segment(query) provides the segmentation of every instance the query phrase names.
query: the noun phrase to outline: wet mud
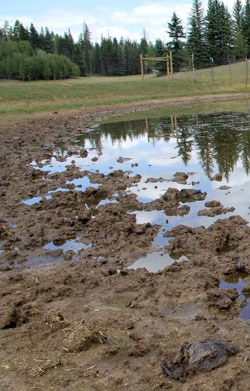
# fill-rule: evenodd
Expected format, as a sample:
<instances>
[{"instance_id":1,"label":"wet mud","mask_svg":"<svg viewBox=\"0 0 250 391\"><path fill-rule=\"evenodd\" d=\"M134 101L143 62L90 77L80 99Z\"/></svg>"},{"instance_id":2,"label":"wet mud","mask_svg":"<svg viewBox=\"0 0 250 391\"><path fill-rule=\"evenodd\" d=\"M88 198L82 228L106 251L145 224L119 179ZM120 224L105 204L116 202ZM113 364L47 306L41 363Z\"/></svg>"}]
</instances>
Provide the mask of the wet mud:
<instances>
[{"instance_id":1,"label":"wet mud","mask_svg":"<svg viewBox=\"0 0 250 391\"><path fill-rule=\"evenodd\" d=\"M89 169L87 163L83 170L77 166L77 156L98 164L100 156L92 156L89 149L82 148L76 157L71 141L90 129L92 123L105 114L101 113L61 119L59 116L0 133L1 148L0 217L0 332L1 336L0 367L2 390L124 390L153 391L169 389L185 391L230 390L234 391L247 390L250 382L250 348L249 315L239 316L248 305L249 295L250 250L249 242L250 228L245 218L233 213L236 209L224 205L219 199L207 200L207 194L193 178L193 173L176 171L173 176L148 177L143 186L163 186L158 196L146 203L131 190L139 188L143 175L130 169L137 169L136 162L125 153L117 159L118 167L102 172ZM178 356L175 362L179 365L181 360L177 353L184 345L186 360L193 360L190 351L200 341L220 341L218 364L208 364L210 372L186 366L182 375L165 376L160 364L170 367L166 357L173 359L173 351ZM196 227L180 224L163 230L161 224L150 222L139 222L135 212L160 213L167 220L172 217L185 218L194 204L199 205L197 211L201 216L216 219L210 225ZM158 256L166 259L163 266L150 271L135 263L155 252L154 241L159 234L164 241ZM67 153L58 160L60 168L53 171L52 158L59 146ZM231 286L231 277L245 282L243 287ZM232 351L227 346L237 346L237 351ZM219 174L212 180L222 181ZM209 351L209 361L214 351Z\"/></svg>"}]
</instances>

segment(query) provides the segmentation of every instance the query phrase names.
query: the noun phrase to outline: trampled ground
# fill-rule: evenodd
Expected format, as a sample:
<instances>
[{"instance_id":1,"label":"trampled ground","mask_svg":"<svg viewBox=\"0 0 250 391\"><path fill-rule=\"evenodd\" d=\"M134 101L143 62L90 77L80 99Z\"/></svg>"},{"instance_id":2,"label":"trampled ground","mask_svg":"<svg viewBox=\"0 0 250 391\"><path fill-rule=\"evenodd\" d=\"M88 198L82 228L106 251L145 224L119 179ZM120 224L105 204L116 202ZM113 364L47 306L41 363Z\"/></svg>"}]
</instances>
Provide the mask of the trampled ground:
<instances>
[{"instance_id":1,"label":"trampled ground","mask_svg":"<svg viewBox=\"0 0 250 391\"><path fill-rule=\"evenodd\" d=\"M250 249L249 244L250 227L239 215L219 221L208 228L194 228L180 227L172 232L173 239L167 251L189 254L186 262L176 263L157 273L150 273L143 269L133 270L127 268L134 260L152 250L151 243L158 230L157 225L137 224L135 217L129 213L137 203L134 198L126 194L126 190L140 179L136 176L128 177L122 170L103 176L96 172L95 179L102 185L98 188L79 193L75 186L48 199L44 196L64 183L82 175L72 163L65 172L53 175L48 179L43 171L35 169L31 163L48 159L59 143L67 150L73 137L86 130L87 124L112 112L120 115L135 110L134 106L103 112L80 113L73 117L55 114L46 119L26 123L0 133L1 145L0 221L1 261L0 284L1 288L0 331L1 339L0 362L1 390L7 390L131 390L146 391L170 389L179 391L248 390L250 381L250 347L249 324L239 320L239 311L244 304L234 289L223 290L219 288L221 279L237 273L246 277L246 296L249 292ZM182 382L165 376L159 364L169 352L178 352L185 341L191 343L207 339L219 340L236 346L239 351L222 366L209 372L199 372ZM44 250L44 245L53 241L64 242L76 237L93 246L82 249L76 261L72 252ZM172 192L159 201L167 208L177 208L179 194ZM97 206L99 201L119 192L119 202ZM21 201L42 195L43 201L28 206ZM31 267L42 263L44 259L58 263L47 267Z\"/></svg>"}]
</instances>

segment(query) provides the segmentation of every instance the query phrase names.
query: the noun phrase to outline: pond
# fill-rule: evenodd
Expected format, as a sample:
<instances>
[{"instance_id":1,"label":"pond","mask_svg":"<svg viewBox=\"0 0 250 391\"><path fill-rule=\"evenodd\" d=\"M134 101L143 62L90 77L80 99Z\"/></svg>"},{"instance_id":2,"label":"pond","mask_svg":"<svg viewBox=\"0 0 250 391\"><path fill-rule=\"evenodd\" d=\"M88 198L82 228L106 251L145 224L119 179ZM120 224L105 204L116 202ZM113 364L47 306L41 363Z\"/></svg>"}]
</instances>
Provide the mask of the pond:
<instances>
[{"instance_id":1,"label":"pond","mask_svg":"<svg viewBox=\"0 0 250 391\"><path fill-rule=\"evenodd\" d=\"M247 294L243 294L242 292L245 286L245 282L244 281L246 277L247 279L247 273L237 273L235 274L226 276L225 279L220 282L220 289L225 289L229 288L232 289L236 289L240 296L240 299L245 299L246 303L241 310L239 316L241 320L245 320L246 321L250 319L250 299L248 295Z\"/></svg>"},{"instance_id":2,"label":"pond","mask_svg":"<svg viewBox=\"0 0 250 391\"><path fill-rule=\"evenodd\" d=\"M196 188L207 193L206 202L215 199L219 201L226 207L234 207L236 211L227 213L226 217L235 214L240 214L244 219L249 219L250 207L248 192L250 181L249 173L250 167L250 115L245 113L216 114L174 117L148 118L141 120L101 124L90 131L80 135L74 141L74 153L67 154L67 150L61 147L55 150L51 159L39 163L33 162L34 166L50 173L65 171L69 165L73 164L82 171L96 172L106 174L119 169L129 172L131 176L137 174L141 174L141 182L128 190L136 195L138 200L147 203L160 197L171 186L179 189L186 188ZM198 216L197 212L205 206L203 201L190 204L190 211L187 215L179 217L170 216L168 220L168 228L181 223L193 226L203 225L208 226L213 222L213 218L205 216ZM180 184L170 181L175 173L180 171L190 174L187 184ZM79 190L83 191L87 185L96 186L85 177L70 182L80 187ZM157 223L156 218L148 213L137 217L141 220ZM150 182L149 178L160 178L164 180ZM83 150L87 151L86 155L81 154Z\"/></svg>"},{"instance_id":3,"label":"pond","mask_svg":"<svg viewBox=\"0 0 250 391\"><path fill-rule=\"evenodd\" d=\"M164 236L164 232L180 224L194 227L203 225L207 227L219 218L227 217L238 214L248 221L250 214L249 190L250 186L250 114L246 113L215 113L217 114L185 116L178 117L170 116L112 123L96 124L73 140L70 148L61 145L55 150L51 159L45 161L32 163L34 167L47 171L49 175L66 171L69 166L73 165L84 173L84 177L65 182L73 184L78 191L85 191L87 186L98 187L98 183L93 183L86 173L102 173L106 175L116 170L123 170L131 176L139 174L141 178L139 182L127 189L127 193L135 194L139 202L147 204L161 197L170 186L179 189L198 189L207 194L205 200L193 202L187 202L188 212L179 216L171 215L166 216L166 211L156 210L132 210L139 224L146 223L159 224L161 228L153 243L156 250L167 244L169 239ZM205 203L214 200L219 201L224 208L222 216L208 216L199 212L205 208ZM185 183L176 183L173 176L177 172L184 172L189 176ZM169 258L165 263L158 254L155 258L159 260L159 269L170 262ZM99 205L117 201L112 198L100 201ZM145 267L150 264L149 259L145 257ZM52 197L54 193L50 192L47 196ZM59 191L69 191L62 187ZM150 270L157 268L149 266ZM37 201L35 197L32 202ZM141 260L139 264L144 265Z\"/></svg>"}]
</instances>

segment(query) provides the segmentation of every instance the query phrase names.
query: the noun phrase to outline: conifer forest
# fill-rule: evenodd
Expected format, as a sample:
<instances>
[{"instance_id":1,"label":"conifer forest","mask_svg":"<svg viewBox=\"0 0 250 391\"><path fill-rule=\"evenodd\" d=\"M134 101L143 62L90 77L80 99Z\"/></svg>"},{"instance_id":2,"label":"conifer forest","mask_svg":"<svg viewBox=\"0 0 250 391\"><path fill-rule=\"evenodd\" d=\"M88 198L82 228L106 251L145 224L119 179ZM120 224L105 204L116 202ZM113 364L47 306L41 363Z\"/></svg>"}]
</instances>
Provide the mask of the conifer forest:
<instances>
[{"instance_id":1,"label":"conifer forest","mask_svg":"<svg viewBox=\"0 0 250 391\"><path fill-rule=\"evenodd\" d=\"M175 11L166 25L166 34L152 43L147 37L145 30L139 43L126 38L102 37L100 42L92 42L93 33L87 24L83 24L82 32L75 41L70 31L65 32L63 36L56 34L45 27L39 31L33 24L26 28L18 19L12 26L7 21L0 28L0 78L23 80L54 80L72 77L97 75L108 76L120 76L135 75L140 73L140 54L146 56L164 57L172 50L174 72L184 71L193 68L197 69L226 64L245 59L250 55L250 0L243 2L236 0L231 13L221 0L208 0L206 11L201 0L193 0L187 27L183 28L183 23ZM166 66L163 62L149 63L145 62L145 73L155 71L159 75L166 73Z\"/></svg>"}]
</instances>

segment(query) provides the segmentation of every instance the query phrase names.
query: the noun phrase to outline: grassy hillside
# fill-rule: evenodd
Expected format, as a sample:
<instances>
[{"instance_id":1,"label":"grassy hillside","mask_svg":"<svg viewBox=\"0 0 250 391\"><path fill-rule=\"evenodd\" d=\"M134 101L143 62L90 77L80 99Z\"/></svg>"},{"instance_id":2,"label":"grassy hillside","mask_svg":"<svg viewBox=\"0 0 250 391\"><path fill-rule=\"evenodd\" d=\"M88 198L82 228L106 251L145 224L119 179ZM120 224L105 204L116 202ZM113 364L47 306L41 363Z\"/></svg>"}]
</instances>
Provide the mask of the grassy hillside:
<instances>
[{"instance_id":1,"label":"grassy hillside","mask_svg":"<svg viewBox=\"0 0 250 391\"><path fill-rule=\"evenodd\" d=\"M105 105L110 105L160 99L174 98L186 96L192 96L210 94L235 93L250 92L250 65L245 62L241 63L192 72L187 72L174 75L173 79L165 77L158 78L153 75L146 75L144 82L140 76L122 77L112 77L108 78L102 77L81 78L75 79L56 81L42 81L24 82L0 80L0 113L1 117L23 114L40 113L56 110L67 110ZM249 65L249 80L248 82L247 68Z\"/></svg>"}]
</instances>

